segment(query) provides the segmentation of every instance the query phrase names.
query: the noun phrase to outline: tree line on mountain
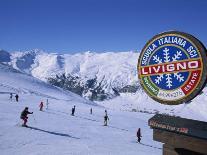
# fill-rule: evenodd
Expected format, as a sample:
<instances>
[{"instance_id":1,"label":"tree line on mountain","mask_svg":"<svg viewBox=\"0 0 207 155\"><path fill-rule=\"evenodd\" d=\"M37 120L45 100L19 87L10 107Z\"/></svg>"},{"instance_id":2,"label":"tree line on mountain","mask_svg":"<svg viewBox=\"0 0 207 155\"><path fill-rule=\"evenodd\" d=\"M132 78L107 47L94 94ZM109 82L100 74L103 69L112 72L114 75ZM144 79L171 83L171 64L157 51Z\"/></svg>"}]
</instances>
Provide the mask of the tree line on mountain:
<instances>
[{"instance_id":1,"label":"tree line on mountain","mask_svg":"<svg viewBox=\"0 0 207 155\"><path fill-rule=\"evenodd\" d=\"M111 90L110 92L106 91L106 89L104 88L108 87L108 83L107 85L104 81L105 76L101 81L98 81L96 75L95 77L90 79L84 80L79 76L68 74L60 74L62 75L57 75L54 77L49 77L47 80L49 83L55 86L68 90L81 96L84 97L88 98L89 100L96 101L102 101L104 100L113 98L120 95L120 93L134 93L140 89L142 88L139 85L139 84L128 85L121 88L115 87L110 86Z\"/></svg>"}]
</instances>

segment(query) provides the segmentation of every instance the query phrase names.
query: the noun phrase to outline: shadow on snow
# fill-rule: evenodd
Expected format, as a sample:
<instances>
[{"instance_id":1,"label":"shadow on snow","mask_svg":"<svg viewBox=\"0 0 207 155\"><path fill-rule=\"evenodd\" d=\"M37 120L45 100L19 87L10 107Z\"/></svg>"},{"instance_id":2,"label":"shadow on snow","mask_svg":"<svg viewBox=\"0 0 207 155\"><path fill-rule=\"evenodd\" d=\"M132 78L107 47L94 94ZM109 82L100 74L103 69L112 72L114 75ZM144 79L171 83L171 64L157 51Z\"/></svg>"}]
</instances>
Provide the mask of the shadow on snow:
<instances>
[{"instance_id":1,"label":"shadow on snow","mask_svg":"<svg viewBox=\"0 0 207 155\"><path fill-rule=\"evenodd\" d=\"M157 149L163 149L155 146L154 146L146 144L140 143L140 144L145 146L150 147Z\"/></svg>"},{"instance_id":2,"label":"shadow on snow","mask_svg":"<svg viewBox=\"0 0 207 155\"><path fill-rule=\"evenodd\" d=\"M137 143L144 146L149 147L156 149L162 149L162 148L151 145L142 143L138 143L137 141L132 143Z\"/></svg>"},{"instance_id":3,"label":"shadow on snow","mask_svg":"<svg viewBox=\"0 0 207 155\"><path fill-rule=\"evenodd\" d=\"M26 127L37 131L48 133L54 135L66 137L70 138L79 139L81 138L74 137L67 134L56 132L45 130L39 128L33 127Z\"/></svg>"}]
</instances>

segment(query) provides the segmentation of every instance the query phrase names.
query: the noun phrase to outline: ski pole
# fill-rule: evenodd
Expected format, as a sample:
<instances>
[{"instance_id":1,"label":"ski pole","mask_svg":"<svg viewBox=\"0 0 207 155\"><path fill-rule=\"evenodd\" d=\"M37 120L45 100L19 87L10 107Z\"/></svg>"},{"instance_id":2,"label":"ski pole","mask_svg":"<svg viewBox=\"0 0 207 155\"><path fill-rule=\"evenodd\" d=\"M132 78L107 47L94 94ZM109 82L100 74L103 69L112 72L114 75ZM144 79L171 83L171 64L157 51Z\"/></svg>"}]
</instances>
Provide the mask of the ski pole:
<instances>
[{"instance_id":1,"label":"ski pole","mask_svg":"<svg viewBox=\"0 0 207 155\"><path fill-rule=\"evenodd\" d=\"M36 119L35 119L34 115L32 115L33 117L34 122L37 123Z\"/></svg>"}]
</instances>

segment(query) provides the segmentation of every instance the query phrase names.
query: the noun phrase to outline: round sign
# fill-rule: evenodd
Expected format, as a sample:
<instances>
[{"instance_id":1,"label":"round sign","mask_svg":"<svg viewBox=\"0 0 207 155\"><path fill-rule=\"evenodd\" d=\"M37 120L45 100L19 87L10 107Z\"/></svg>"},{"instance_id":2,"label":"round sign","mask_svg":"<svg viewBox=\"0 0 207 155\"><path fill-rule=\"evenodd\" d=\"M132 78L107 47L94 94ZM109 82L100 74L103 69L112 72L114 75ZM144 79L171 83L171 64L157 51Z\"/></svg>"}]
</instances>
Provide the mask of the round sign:
<instances>
[{"instance_id":1,"label":"round sign","mask_svg":"<svg viewBox=\"0 0 207 155\"><path fill-rule=\"evenodd\" d=\"M170 31L159 34L155 36L150 40L147 43L142 50L138 62L138 75L141 84L143 88L150 97L159 102L165 104L173 105L180 104L188 102L198 95L198 93L202 90L206 83L207 71L207 63L206 50L202 43L197 39L191 35L181 32L174 31Z\"/></svg>"}]
</instances>

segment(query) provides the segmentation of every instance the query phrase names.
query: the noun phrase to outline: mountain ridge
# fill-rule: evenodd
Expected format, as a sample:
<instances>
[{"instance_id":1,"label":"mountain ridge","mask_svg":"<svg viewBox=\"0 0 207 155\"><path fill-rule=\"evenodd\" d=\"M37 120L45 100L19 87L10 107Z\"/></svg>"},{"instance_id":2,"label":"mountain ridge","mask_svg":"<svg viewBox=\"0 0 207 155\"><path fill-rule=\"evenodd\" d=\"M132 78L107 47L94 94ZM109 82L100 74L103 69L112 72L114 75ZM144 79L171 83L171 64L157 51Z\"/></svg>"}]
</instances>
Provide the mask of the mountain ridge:
<instances>
[{"instance_id":1,"label":"mountain ridge","mask_svg":"<svg viewBox=\"0 0 207 155\"><path fill-rule=\"evenodd\" d=\"M84 53L69 54L47 53L41 50L36 49L34 50L22 52L21 51L11 52L6 56L10 58L10 62L1 60L1 62L6 63L10 65L14 68L21 71L31 75L41 80L49 82L51 81L51 79L56 81L56 86L64 88L69 88L57 83L57 82L63 80L57 77L65 76L69 79L73 78L78 77L78 81L75 83L80 87L84 87L81 89L87 89L81 95L80 91L78 94L87 98L96 100L97 96L96 98L91 97L95 92L98 87L102 89L101 92L105 95L105 99L111 98L118 95L118 92L129 91L126 89L133 87L132 89L139 88L136 66L139 53L133 52L121 52L117 53L113 52L101 53L90 52L88 51ZM92 88L88 88L88 82L95 80L95 86ZM72 89L68 89L69 91L74 90ZM54 82L50 83L55 85Z\"/></svg>"}]
</instances>

